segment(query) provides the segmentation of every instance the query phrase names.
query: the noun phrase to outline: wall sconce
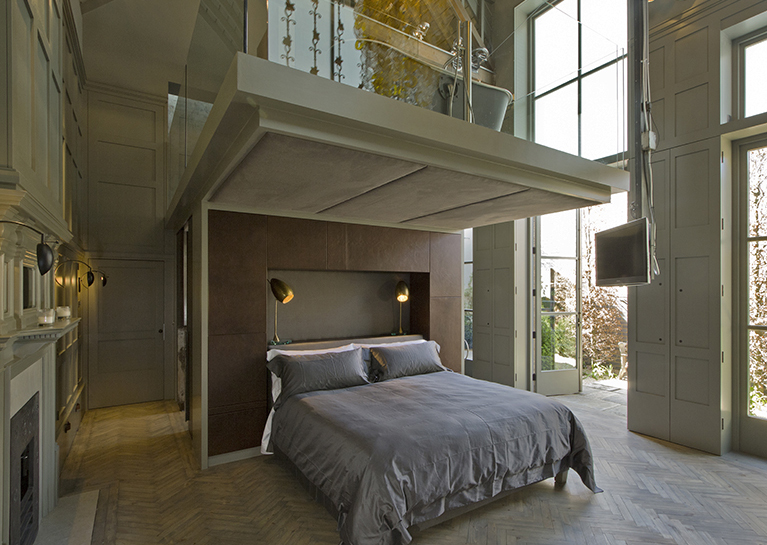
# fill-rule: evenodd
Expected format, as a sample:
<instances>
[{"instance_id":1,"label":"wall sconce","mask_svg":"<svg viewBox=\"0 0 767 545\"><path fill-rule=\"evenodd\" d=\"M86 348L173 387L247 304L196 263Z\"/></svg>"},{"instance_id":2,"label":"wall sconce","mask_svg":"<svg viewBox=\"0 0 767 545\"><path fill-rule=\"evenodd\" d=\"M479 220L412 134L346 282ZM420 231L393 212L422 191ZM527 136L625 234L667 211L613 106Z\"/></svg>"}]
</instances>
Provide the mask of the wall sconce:
<instances>
[{"instance_id":1,"label":"wall sconce","mask_svg":"<svg viewBox=\"0 0 767 545\"><path fill-rule=\"evenodd\" d=\"M0 220L0 223L4 223L18 225L29 229L41 235L41 241L36 247L38 268L41 275L45 275L52 267L54 262L54 251L46 244L45 239L46 235L37 229L27 224L21 222L9 220Z\"/></svg>"},{"instance_id":2,"label":"wall sconce","mask_svg":"<svg viewBox=\"0 0 767 545\"><path fill-rule=\"evenodd\" d=\"M62 283L57 280L56 273L60 267L68 263L79 263L85 265L89 269L84 276L88 287L92 286L95 281L97 272L103 286L106 286L108 276L102 271L96 269L92 269L88 264L80 260L71 259L67 259L60 262L59 263L54 271L54 280L58 286L64 287ZM78 291L80 291L81 277L78 277Z\"/></svg>"},{"instance_id":3,"label":"wall sconce","mask_svg":"<svg viewBox=\"0 0 767 545\"><path fill-rule=\"evenodd\" d=\"M404 281L399 281L395 288L395 292L396 298L399 303L399 330L398 334L403 334L402 325L402 304L409 300L409 289L407 285Z\"/></svg>"},{"instance_id":4,"label":"wall sconce","mask_svg":"<svg viewBox=\"0 0 767 545\"><path fill-rule=\"evenodd\" d=\"M92 270L93 273L97 273L101 280L103 288L104 287L105 287L107 283L108 276L102 271L95 269Z\"/></svg>"},{"instance_id":5,"label":"wall sconce","mask_svg":"<svg viewBox=\"0 0 767 545\"><path fill-rule=\"evenodd\" d=\"M278 303L286 304L294 298L294 294L291 288L284 282L275 278L273 278L267 282L270 284L271 290L275 298L274 329L274 336L270 344L274 345L283 344L287 344L291 342L290 340L282 341L281 342L277 334L277 313Z\"/></svg>"}]
</instances>

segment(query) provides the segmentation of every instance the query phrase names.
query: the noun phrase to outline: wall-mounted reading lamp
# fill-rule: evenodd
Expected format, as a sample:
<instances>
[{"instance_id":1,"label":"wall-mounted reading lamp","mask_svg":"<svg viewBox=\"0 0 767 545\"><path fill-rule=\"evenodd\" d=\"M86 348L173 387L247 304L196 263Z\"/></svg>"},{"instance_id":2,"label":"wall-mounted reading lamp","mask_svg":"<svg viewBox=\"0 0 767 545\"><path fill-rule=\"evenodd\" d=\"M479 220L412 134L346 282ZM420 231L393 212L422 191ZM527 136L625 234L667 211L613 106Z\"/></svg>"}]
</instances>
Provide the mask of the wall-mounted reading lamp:
<instances>
[{"instance_id":1,"label":"wall-mounted reading lamp","mask_svg":"<svg viewBox=\"0 0 767 545\"><path fill-rule=\"evenodd\" d=\"M395 292L396 298L399 303L400 310L399 315L399 330L398 334L403 334L402 325L402 304L409 300L409 289L407 285L404 281L399 281L395 288Z\"/></svg>"},{"instance_id":2,"label":"wall-mounted reading lamp","mask_svg":"<svg viewBox=\"0 0 767 545\"><path fill-rule=\"evenodd\" d=\"M102 284L102 286L106 286L108 277L104 272L93 268L92 272L96 274L100 277Z\"/></svg>"},{"instance_id":3,"label":"wall-mounted reading lamp","mask_svg":"<svg viewBox=\"0 0 767 545\"><path fill-rule=\"evenodd\" d=\"M55 259L53 250L46 244L45 240L46 234L27 224L21 222L9 220L0 220L0 223L4 223L17 225L25 227L41 235L41 241L37 246L37 256L38 268L41 275L45 275L52 267Z\"/></svg>"},{"instance_id":4,"label":"wall-mounted reading lamp","mask_svg":"<svg viewBox=\"0 0 767 545\"><path fill-rule=\"evenodd\" d=\"M60 267L68 263L79 263L85 265L89 269L85 275L87 286L88 287L92 286L96 278L96 273L101 278L102 286L106 286L108 277L104 272L96 269L92 269L88 264L80 260L71 259L67 259L60 262L57 266L54 272L54 280L58 286L63 287L63 284L59 282L56 277L56 273Z\"/></svg>"},{"instance_id":5,"label":"wall-mounted reading lamp","mask_svg":"<svg viewBox=\"0 0 767 545\"><path fill-rule=\"evenodd\" d=\"M294 298L294 294L291 288L284 282L276 278L273 278L267 282L270 284L271 290L275 298L274 329L274 336L270 344L274 345L290 343L290 340L282 341L281 342L277 334L277 313L278 303L286 304Z\"/></svg>"}]
</instances>

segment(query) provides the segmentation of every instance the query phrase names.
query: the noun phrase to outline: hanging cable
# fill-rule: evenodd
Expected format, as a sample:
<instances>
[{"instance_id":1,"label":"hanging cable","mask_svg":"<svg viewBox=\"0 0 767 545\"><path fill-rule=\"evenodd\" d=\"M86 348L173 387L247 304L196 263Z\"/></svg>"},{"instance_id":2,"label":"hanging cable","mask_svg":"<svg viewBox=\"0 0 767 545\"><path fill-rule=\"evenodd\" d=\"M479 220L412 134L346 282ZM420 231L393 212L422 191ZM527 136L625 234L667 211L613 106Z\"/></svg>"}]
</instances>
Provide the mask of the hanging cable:
<instances>
[{"instance_id":1,"label":"hanging cable","mask_svg":"<svg viewBox=\"0 0 767 545\"><path fill-rule=\"evenodd\" d=\"M642 91L641 104L643 125L640 129L642 134L647 134L647 146L643 145L641 174L647 194L648 218L650 222L650 252L652 276L660 275L660 269L657 257L657 226L654 211L654 188L652 168L652 139L651 135L654 124L651 111L651 93L649 67L649 18L647 2L643 2L642 14L643 20L642 55Z\"/></svg>"}]
</instances>

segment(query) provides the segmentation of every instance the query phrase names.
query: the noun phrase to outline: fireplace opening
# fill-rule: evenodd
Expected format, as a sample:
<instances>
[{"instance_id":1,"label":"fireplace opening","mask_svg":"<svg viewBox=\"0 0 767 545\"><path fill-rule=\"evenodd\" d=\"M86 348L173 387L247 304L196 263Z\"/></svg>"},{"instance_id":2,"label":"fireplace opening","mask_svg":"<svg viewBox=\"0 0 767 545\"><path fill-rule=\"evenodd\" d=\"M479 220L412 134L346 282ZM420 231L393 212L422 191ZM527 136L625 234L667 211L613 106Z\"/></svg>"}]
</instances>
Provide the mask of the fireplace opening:
<instances>
[{"instance_id":1,"label":"fireplace opening","mask_svg":"<svg viewBox=\"0 0 767 545\"><path fill-rule=\"evenodd\" d=\"M39 458L39 391L11 418L10 472L10 504L9 545L32 545L37 537L39 521L39 497L40 493Z\"/></svg>"},{"instance_id":2,"label":"fireplace opening","mask_svg":"<svg viewBox=\"0 0 767 545\"><path fill-rule=\"evenodd\" d=\"M19 507L20 529L19 544L33 543L34 537L32 534L35 524L35 518L34 514L35 510L36 500L34 493L34 467L31 462L32 454L34 451L34 439L27 444L20 458L20 503Z\"/></svg>"}]
</instances>

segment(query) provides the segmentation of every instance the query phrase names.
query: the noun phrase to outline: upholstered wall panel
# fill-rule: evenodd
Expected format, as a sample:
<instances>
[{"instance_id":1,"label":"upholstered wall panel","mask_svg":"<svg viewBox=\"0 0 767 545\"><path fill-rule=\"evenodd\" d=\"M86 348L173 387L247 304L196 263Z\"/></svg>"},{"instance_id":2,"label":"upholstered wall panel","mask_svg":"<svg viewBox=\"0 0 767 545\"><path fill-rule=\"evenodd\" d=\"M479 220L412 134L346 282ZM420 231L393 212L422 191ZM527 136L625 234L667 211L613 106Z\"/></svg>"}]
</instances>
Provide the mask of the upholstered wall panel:
<instances>
[{"instance_id":1,"label":"upholstered wall panel","mask_svg":"<svg viewBox=\"0 0 767 545\"><path fill-rule=\"evenodd\" d=\"M208 417L209 431L209 455L213 456L255 447L260 444L261 435L263 431L263 425L267 416L267 406L254 406L234 411L222 413L211 412Z\"/></svg>"},{"instance_id":2,"label":"upholstered wall panel","mask_svg":"<svg viewBox=\"0 0 767 545\"><path fill-rule=\"evenodd\" d=\"M462 372L461 326L462 310L462 297L431 297L430 312L431 317L429 338L441 345L440 357L444 365L456 372Z\"/></svg>"},{"instance_id":3,"label":"upholstered wall panel","mask_svg":"<svg viewBox=\"0 0 767 545\"><path fill-rule=\"evenodd\" d=\"M327 225L327 270L347 270L347 233L345 224L328 222Z\"/></svg>"},{"instance_id":4,"label":"upholstered wall panel","mask_svg":"<svg viewBox=\"0 0 767 545\"><path fill-rule=\"evenodd\" d=\"M461 269L455 265L461 262L461 234L450 234L430 233L430 263L431 297L458 296L462 295L461 278Z\"/></svg>"},{"instance_id":5,"label":"upholstered wall panel","mask_svg":"<svg viewBox=\"0 0 767 545\"><path fill-rule=\"evenodd\" d=\"M429 232L350 224L346 226L347 238L347 270L363 271L429 272L430 268L429 261L430 237Z\"/></svg>"},{"instance_id":6,"label":"upholstered wall panel","mask_svg":"<svg viewBox=\"0 0 767 545\"><path fill-rule=\"evenodd\" d=\"M266 333L266 297L268 287L266 281L266 236L267 222L264 216L213 211L209 215L209 335L226 335L246 333Z\"/></svg>"},{"instance_id":7,"label":"upholstered wall panel","mask_svg":"<svg viewBox=\"0 0 767 545\"><path fill-rule=\"evenodd\" d=\"M410 325L409 332L420 334L427 338L430 336L430 322L431 318L430 313L430 273L410 273Z\"/></svg>"},{"instance_id":8,"label":"upholstered wall panel","mask_svg":"<svg viewBox=\"0 0 767 545\"><path fill-rule=\"evenodd\" d=\"M274 217L267 217L267 265L269 269L296 269L323 270L327 268L327 254L328 242L327 238L328 226L326 222L311 220Z\"/></svg>"},{"instance_id":9,"label":"upholstered wall panel","mask_svg":"<svg viewBox=\"0 0 767 545\"><path fill-rule=\"evenodd\" d=\"M209 400L209 408L233 407L244 403L265 402L266 374L263 370L266 354L265 344L260 333L236 335L210 335L208 360L209 370L208 378Z\"/></svg>"}]
</instances>

